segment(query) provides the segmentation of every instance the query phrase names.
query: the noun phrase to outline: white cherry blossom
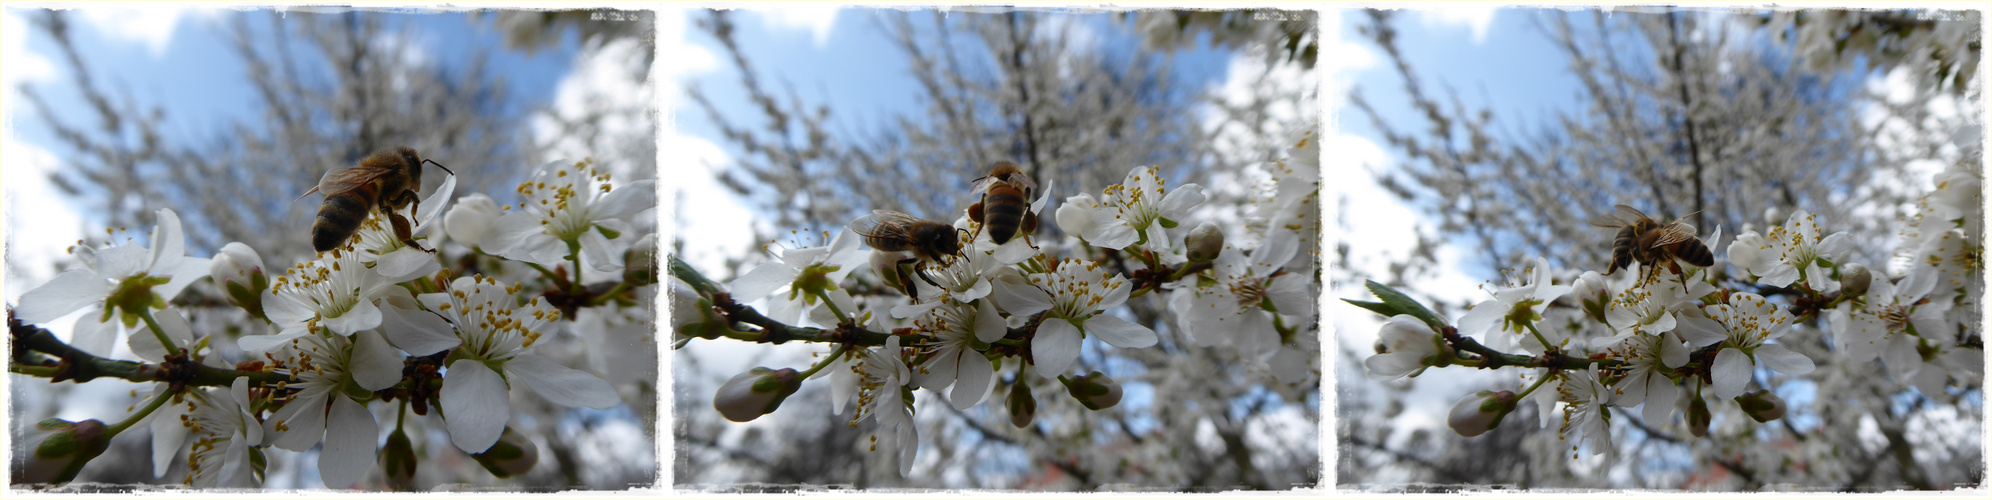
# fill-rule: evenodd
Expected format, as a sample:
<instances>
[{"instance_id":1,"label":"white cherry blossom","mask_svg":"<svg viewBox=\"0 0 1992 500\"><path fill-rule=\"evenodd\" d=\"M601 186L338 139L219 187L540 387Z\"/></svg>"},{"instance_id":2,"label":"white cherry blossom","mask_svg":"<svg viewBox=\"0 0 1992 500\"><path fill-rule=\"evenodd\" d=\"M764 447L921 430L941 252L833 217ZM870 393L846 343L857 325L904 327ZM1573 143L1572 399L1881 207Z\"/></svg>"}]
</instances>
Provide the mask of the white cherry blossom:
<instances>
[{"instance_id":1,"label":"white cherry blossom","mask_svg":"<svg viewBox=\"0 0 1992 500\"><path fill-rule=\"evenodd\" d=\"M1780 287L1788 286L1802 278L1813 289L1822 293L1837 290L1838 285L1820 264L1822 260L1835 265L1853 250L1853 241L1843 232L1837 232L1822 239L1821 232L1813 214L1801 210L1792 212L1783 226L1775 227L1762 236L1751 230L1739 235L1728 248L1728 255L1732 262L1759 277L1760 283Z\"/></svg>"},{"instance_id":2,"label":"white cherry blossom","mask_svg":"<svg viewBox=\"0 0 1992 500\"><path fill-rule=\"evenodd\" d=\"M1166 238L1162 221L1167 218L1172 225L1185 219L1188 211L1207 200L1203 187L1194 183L1181 185L1173 191L1165 191L1158 169L1151 166L1132 169L1123 183L1108 186L1103 192L1103 198L1097 201L1090 195L1082 194L1071 197L1054 214L1060 227L1069 233L1076 234L1095 246L1118 249L1141 242L1153 245L1163 245Z\"/></svg>"},{"instance_id":3,"label":"white cherry blossom","mask_svg":"<svg viewBox=\"0 0 1992 500\"><path fill-rule=\"evenodd\" d=\"M457 277L446 292L418 295L421 305L453 323L461 343L450 355L440 401L452 442L466 453L482 453L498 441L510 416L509 393L522 385L548 401L565 406L607 409L622 402L612 386L593 374L562 366L529 350L543 334L546 324L562 315L537 296L524 306L515 306L518 284L508 288L490 277Z\"/></svg>"},{"instance_id":4,"label":"white cherry blossom","mask_svg":"<svg viewBox=\"0 0 1992 500\"><path fill-rule=\"evenodd\" d=\"M116 304L105 304L107 298L124 286L135 286L145 281L154 281L150 291L163 301L170 301L195 280L208 276L211 259L185 256L184 235L178 215L169 208L155 211L157 223L151 234L149 248L132 243L95 250L79 244L74 250L83 267L63 272L45 283L24 293L14 310L17 319L27 324L42 324L83 308L94 305L101 309L116 309ZM92 352L101 356L110 352Z\"/></svg>"},{"instance_id":5,"label":"white cherry blossom","mask_svg":"<svg viewBox=\"0 0 1992 500\"><path fill-rule=\"evenodd\" d=\"M1000 277L993 296L1011 316L1026 316L1048 311L1032 340L1032 359L1040 376L1053 378L1066 372L1078 355L1083 337L1089 335L1121 348L1144 348L1155 344L1158 338L1153 330L1127 321L1107 312L1122 305L1128 299L1130 286L1125 278L1118 275L1110 277L1094 262L1065 258L1052 272L1025 274L1012 272Z\"/></svg>"},{"instance_id":6,"label":"white cherry blossom","mask_svg":"<svg viewBox=\"0 0 1992 500\"><path fill-rule=\"evenodd\" d=\"M301 382L293 386L299 390L284 406L273 414L267 424L273 435L272 445L295 451L304 451L323 441L324 445L318 462L321 479L328 488L344 488L355 484L374 466L379 426L372 413L349 391L349 387L372 391L388 388L402 380L403 357L376 332L368 330L350 336L311 334L294 339L274 358Z\"/></svg>"},{"instance_id":7,"label":"white cherry blossom","mask_svg":"<svg viewBox=\"0 0 1992 500\"><path fill-rule=\"evenodd\" d=\"M544 166L529 180L520 184L517 190L524 199L523 205L499 218L480 242L486 252L550 267L566 262L570 254L569 244L577 245L592 269L605 273L623 269L622 253L634 240L633 227L627 219L655 206L654 180L642 180L617 187L611 184L609 173L596 170L588 161L569 163L556 160Z\"/></svg>"},{"instance_id":8,"label":"white cherry blossom","mask_svg":"<svg viewBox=\"0 0 1992 500\"><path fill-rule=\"evenodd\" d=\"M1750 293L1733 293L1726 303L1704 307L1710 318L1722 324L1728 335L1714 360L1710 375L1715 394L1722 399L1729 399L1741 395L1752 378L1752 373L1759 363L1778 372L1793 375L1809 374L1814 368L1814 363L1808 358L1777 344L1766 343L1781 337L1790 331L1793 319L1791 315L1759 295Z\"/></svg>"}]
</instances>

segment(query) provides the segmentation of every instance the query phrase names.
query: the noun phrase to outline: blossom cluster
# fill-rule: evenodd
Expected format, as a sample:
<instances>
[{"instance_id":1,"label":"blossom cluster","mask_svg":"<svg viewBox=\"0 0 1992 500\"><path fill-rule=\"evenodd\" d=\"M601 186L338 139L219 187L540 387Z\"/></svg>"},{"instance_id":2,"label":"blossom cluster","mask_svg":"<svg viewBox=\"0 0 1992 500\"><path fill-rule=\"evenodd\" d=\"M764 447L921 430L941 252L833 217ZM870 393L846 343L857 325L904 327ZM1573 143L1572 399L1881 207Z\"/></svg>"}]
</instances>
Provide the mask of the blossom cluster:
<instances>
[{"instance_id":1,"label":"blossom cluster","mask_svg":"<svg viewBox=\"0 0 1992 500\"><path fill-rule=\"evenodd\" d=\"M1586 270L1566 285L1558 285L1546 259L1537 258L1528 279L1495 288L1491 297L1450 322L1388 287L1371 283L1381 302L1349 301L1389 317L1365 366L1373 378L1392 379L1423 374L1428 368L1454 366L1527 369L1525 388L1469 394L1450 413L1448 424L1462 436L1478 436L1496 425L1524 399L1537 403L1545 427L1561 407L1560 433L1573 444L1586 443L1592 455L1612 450L1610 408L1638 409L1645 426L1664 429L1679 419L1695 437L1708 434L1714 411L1730 408L1758 423L1783 418L1787 406L1775 390L1777 378L1813 373L1820 361L1791 347L1794 333L1803 331L1801 341L1830 345L1835 362L1878 363L1889 377L1926 397L1944 401L1982 381L1984 352L1975 312L1982 297L1982 176L1977 153L1935 176L1935 189L1919 201L1893 263L1859 263L1851 237L1843 233L1824 234L1829 221L1799 209L1764 231L1746 230L1718 250L1721 230L1698 242L1727 256L1706 270L1675 262L1671 256L1608 275Z\"/></svg>"},{"instance_id":2,"label":"blossom cluster","mask_svg":"<svg viewBox=\"0 0 1992 500\"><path fill-rule=\"evenodd\" d=\"M618 185L587 161L549 163L519 185L520 206L500 206L481 193L452 204L457 178L451 174L408 214L410 235L432 250L452 241L485 263L475 266L481 273L453 278L447 255L408 244L376 210L346 243L276 273L265 269L261 256L250 246L232 242L211 258L186 257L180 220L171 209L160 209L150 248L134 244L74 250L82 266L25 293L14 313L23 323L44 323L86 308L71 344L91 357L110 358L113 343L126 332L131 353L171 374L221 373L233 378L229 386L206 390L187 387L188 377L160 383L131 422L147 422L153 436L154 474L163 476L180 450L187 450L188 484L198 487L252 487L264 480L269 447L301 452L318 447L317 472L328 488L359 486L379 462L389 487L407 488L416 465L403 427L411 405L418 416L433 410L454 446L494 471L514 470L484 462L501 447L533 446L510 429L512 393L520 390L561 406L607 409L624 402L614 386L597 374L637 369L607 365L578 369L557 362L589 349L561 349L556 357L538 348L569 332L591 340L611 328L598 309L615 309L655 282L625 268L649 269L652 234L636 234L638 215L656 204L651 179ZM249 328L239 337L197 334L173 301L180 291L208 276L228 301L268 329ZM394 408L401 399L388 449L377 446L383 429L372 408ZM540 277L506 278L505 262L523 263ZM231 339L243 359L227 361L218 346ZM585 356L643 364L654 364L654 357ZM46 480L59 483L75 476L73 470Z\"/></svg>"},{"instance_id":3,"label":"blossom cluster","mask_svg":"<svg viewBox=\"0 0 1992 500\"><path fill-rule=\"evenodd\" d=\"M911 471L919 444L913 418L917 388L931 391L959 410L989 401L1000 383L1012 387L1003 402L1015 426L1032 426L1038 406L1030 380L1057 380L1074 402L1094 412L1116 406L1124 391L1106 372L1075 372L1088 338L1115 349L1141 349L1157 345L1165 337L1127 312L1132 300L1154 293L1167 307L1180 344L1234 350L1240 358L1285 384L1299 384L1319 371L1311 367L1319 352L1314 337L1316 283L1313 242L1318 229L1318 145L1312 131L1297 139L1290 154L1268 165L1272 179L1246 220L1257 229L1251 249L1227 243L1224 227L1212 222L1186 226L1208 198L1204 187L1193 183L1170 186L1157 167L1138 167L1097 194L1073 194L1051 209L1051 185L1032 200L1024 216L1054 223L1070 239L1030 242L1027 232L998 245L968 209L952 222L961 251L930 263L897 248L872 248L876 235L846 229L820 247L779 249L769 260L725 285L674 280L674 324L679 342L724 336L752 341L805 320L833 332L886 332L876 344L833 339L831 352L806 370L758 367L727 380L714 395L714 407L728 419L742 423L772 412L807 379L829 379L835 414L855 405L851 425L874 421L873 451L888 451L903 476ZM741 304L765 300L768 323L749 321L733 312ZM852 295L857 283L877 283L901 293ZM870 228L877 224L860 220L850 226Z\"/></svg>"}]
</instances>

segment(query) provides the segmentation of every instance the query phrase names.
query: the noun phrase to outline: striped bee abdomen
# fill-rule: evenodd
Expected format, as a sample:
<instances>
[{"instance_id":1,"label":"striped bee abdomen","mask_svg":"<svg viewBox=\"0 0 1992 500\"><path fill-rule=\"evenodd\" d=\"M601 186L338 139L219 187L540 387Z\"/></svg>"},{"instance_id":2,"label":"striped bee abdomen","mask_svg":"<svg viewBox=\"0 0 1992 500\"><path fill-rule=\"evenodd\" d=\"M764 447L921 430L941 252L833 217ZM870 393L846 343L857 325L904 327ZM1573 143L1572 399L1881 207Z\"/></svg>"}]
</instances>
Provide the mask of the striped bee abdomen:
<instances>
[{"instance_id":1,"label":"striped bee abdomen","mask_svg":"<svg viewBox=\"0 0 1992 500\"><path fill-rule=\"evenodd\" d=\"M315 251L324 252L343 245L350 237L354 235L372 208L374 203L366 198L376 194L369 185L364 188L326 197L318 212L312 228L312 239Z\"/></svg>"},{"instance_id":2,"label":"striped bee abdomen","mask_svg":"<svg viewBox=\"0 0 1992 500\"><path fill-rule=\"evenodd\" d=\"M1714 257L1712 251L1704 244L1697 240L1687 240L1674 244L1674 254L1683 261L1698 267L1711 267L1714 263Z\"/></svg>"},{"instance_id":3,"label":"striped bee abdomen","mask_svg":"<svg viewBox=\"0 0 1992 500\"><path fill-rule=\"evenodd\" d=\"M1019 190L999 185L988 191L982 204L985 219L992 241L1000 245L1016 236L1027 206L1027 202Z\"/></svg>"}]
</instances>

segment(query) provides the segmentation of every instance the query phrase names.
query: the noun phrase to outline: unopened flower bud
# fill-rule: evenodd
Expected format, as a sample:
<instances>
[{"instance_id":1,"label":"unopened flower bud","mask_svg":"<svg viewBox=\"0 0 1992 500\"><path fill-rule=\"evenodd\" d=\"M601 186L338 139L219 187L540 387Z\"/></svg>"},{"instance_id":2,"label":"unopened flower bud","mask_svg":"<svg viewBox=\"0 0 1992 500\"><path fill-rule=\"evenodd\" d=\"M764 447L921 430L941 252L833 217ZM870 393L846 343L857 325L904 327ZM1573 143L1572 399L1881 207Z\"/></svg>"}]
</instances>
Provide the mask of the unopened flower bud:
<instances>
[{"instance_id":1,"label":"unopened flower bud","mask_svg":"<svg viewBox=\"0 0 1992 500\"><path fill-rule=\"evenodd\" d=\"M507 427L497 442L486 452L472 455L476 461L499 479L523 474L531 470L537 462L537 449L535 444L525 436Z\"/></svg>"},{"instance_id":2,"label":"unopened flower bud","mask_svg":"<svg viewBox=\"0 0 1992 500\"><path fill-rule=\"evenodd\" d=\"M411 441L401 429L397 428L390 436L386 444L380 451L379 462L382 468L384 481L388 487L396 491L413 491L417 462Z\"/></svg>"},{"instance_id":3,"label":"unopened flower bud","mask_svg":"<svg viewBox=\"0 0 1992 500\"><path fill-rule=\"evenodd\" d=\"M1582 310L1593 320L1601 322L1606 322L1606 309L1611 300L1611 292L1605 277L1595 271L1586 271L1573 283L1572 296L1578 300Z\"/></svg>"},{"instance_id":4,"label":"unopened flower bud","mask_svg":"<svg viewBox=\"0 0 1992 500\"><path fill-rule=\"evenodd\" d=\"M1215 258L1222 251L1225 241L1224 233L1218 225L1212 222L1204 222L1192 230L1186 238L1187 256L1189 261L1193 263L1209 261Z\"/></svg>"},{"instance_id":5,"label":"unopened flower bud","mask_svg":"<svg viewBox=\"0 0 1992 500\"><path fill-rule=\"evenodd\" d=\"M210 275L223 290L227 302L244 308L260 318L262 314L261 292L268 287L268 279L263 267L263 262L253 248L240 242L231 242L223 247L211 260Z\"/></svg>"},{"instance_id":6,"label":"unopened flower bud","mask_svg":"<svg viewBox=\"0 0 1992 500\"><path fill-rule=\"evenodd\" d=\"M231 279L247 282L252 273L262 271L263 263L258 254L249 246L240 242L231 242L226 245L211 259L210 270L210 275L217 280L226 280Z\"/></svg>"},{"instance_id":7,"label":"unopened flower bud","mask_svg":"<svg viewBox=\"0 0 1992 500\"><path fill-rule=\"evenodd\" d=\"M1006 402L1011 422L1015 427L1022 428L1028 427L1034 419L1037 405L1029 387L1022 379L1021 374L1018 381L1012 387Z\"/></svg>"},{"instance_id":8,"label":"unopened flower bud","mask_svg":"<svg viewBox=\"0 0 1992 500\"><path fill-rule=\"evenodd\" d=\"M1704 398L1691 393L1688 397L1690 400L1687 415L1689 431L1694 437L1706 437L1712 416Z\"/></svg>"},{"instance_id":9,"label":"unopened flower bud","mask_svg":"<svg viewBox=\"0 0 1992 500\"><path fill-rule=\"evenodd\" d=\"M1453 407L1448 418L1448 425L1456 432L1465 437L1475 437L1499 426L1502 420L1516 408L1517 396L1510 391L1483 391L1465 397Z\"/></svg>"},{"instance_id":10,"label":"unopened flower bud","mask_svg":"<svg viewBox=\"0 0 1992 500\"><path fill-rule=\"evenodd\" d=\"M1738 396L1735 400L1751 418L1761 423L1780 419L1786 414L1787 406L1784 400L1769 391L1761 390L1751 392Z\"/></svg>"},{"instance_id":11,"label":"unopened flower bud","mask_svg":"<svg viewBox=\"0 0 1992 500\"><path fill-rule=\"evenodd\" d=\"M489 197L482 193L473 193L457 199L455 205L450 208L443 218L444 229L449 238L469 247L478 247L484 238L488 236L493 225L503 214L498 205ZM487 253L494 253L506 250L502 249L486 248Z\"/></svg>"},{"instance_id":12,"label":"unopened flower bud","mask_svg":"<svg viewBox=\"0 0 1992 500\"><path fill-rule=\"evenodd\" d=\"M1872 281L1872 271L1860 264L1850 263L1842 268L1841 284L1842 288L1841 295L1848 297L1856 297L1864 295L1870 288Z\"/></svg>"},{"instance_id":13,"label":"unopened flower bud","mask_svg":"<svg viewBox=\"0 0 1992 500\"><path fill-rule=\"evenodd\" d=\"M656 264L656 254L657 236L653 233L639 237L636 242L624 255L625 268L623 272L623 279L631 286L640 286L652 284L657 282Z\"/></svg>"},{"instance_id":14,"label":"unopened flower bud","mask_svg":"<svg viewBox=\"0 0 1992 500\"><path fill-rule=\"evenodd\" d=\"M1088 409L1096 411L1112 407L1118 404L1122 397L1122 389L1116 382L1097 370L1083 377L1073 378L1062 376L1059 379L1067 388L1070 395Z\"/></svg>"},{"instance_id":15,"label":"unopened flower bud","mask_svg":"<svg viewBox=\"0 0 1992 500\"><path fill-rule=\"evenodd\" d=\"M776 410L785 399L799 389L801 380L796 371L789 368L774 370L764 367L756 367L749 371L735 376L722 385L715 394L714 406L724 417L733 422L747 422Z\"/></svg>"},{"instance_id":16,"label":"unopened flower bud","mask_svg":"<svg viewBox=\"0 0 1992 500\"><path fill-rule=\"evenodd\" d=\"M64 484L73 480L87 463L105 451L113 434L106 432L106 426L100 421L93 419L73 423L65 420L50 418L36 424L37 433L49 433L35 448L25 464L16 464L20 469L14 479L15 484Z\"/></svg>"}]
</instances>

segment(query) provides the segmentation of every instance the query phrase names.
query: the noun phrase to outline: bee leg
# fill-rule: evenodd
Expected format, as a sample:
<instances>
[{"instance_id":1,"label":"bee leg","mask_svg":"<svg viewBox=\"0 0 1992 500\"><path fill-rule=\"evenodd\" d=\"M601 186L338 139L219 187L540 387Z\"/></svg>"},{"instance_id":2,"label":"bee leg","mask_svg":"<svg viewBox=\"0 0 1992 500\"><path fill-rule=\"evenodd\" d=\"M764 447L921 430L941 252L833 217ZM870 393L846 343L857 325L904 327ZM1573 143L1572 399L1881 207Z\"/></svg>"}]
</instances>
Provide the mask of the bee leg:
<instances>
[{"instance_id":1,"label":"bee leg","mask_svg":"<svg viewBox=\"0 0 1992 500\"><path fill-rule=\"evenodd\" d=\"M397 213L388 212L388 217L395 232L395 236L410 247L430 253L436 253L436 250L425 248L418 243L413 239L412 232L410 225L406 218Z\"/></svg>"}]
</instances>

